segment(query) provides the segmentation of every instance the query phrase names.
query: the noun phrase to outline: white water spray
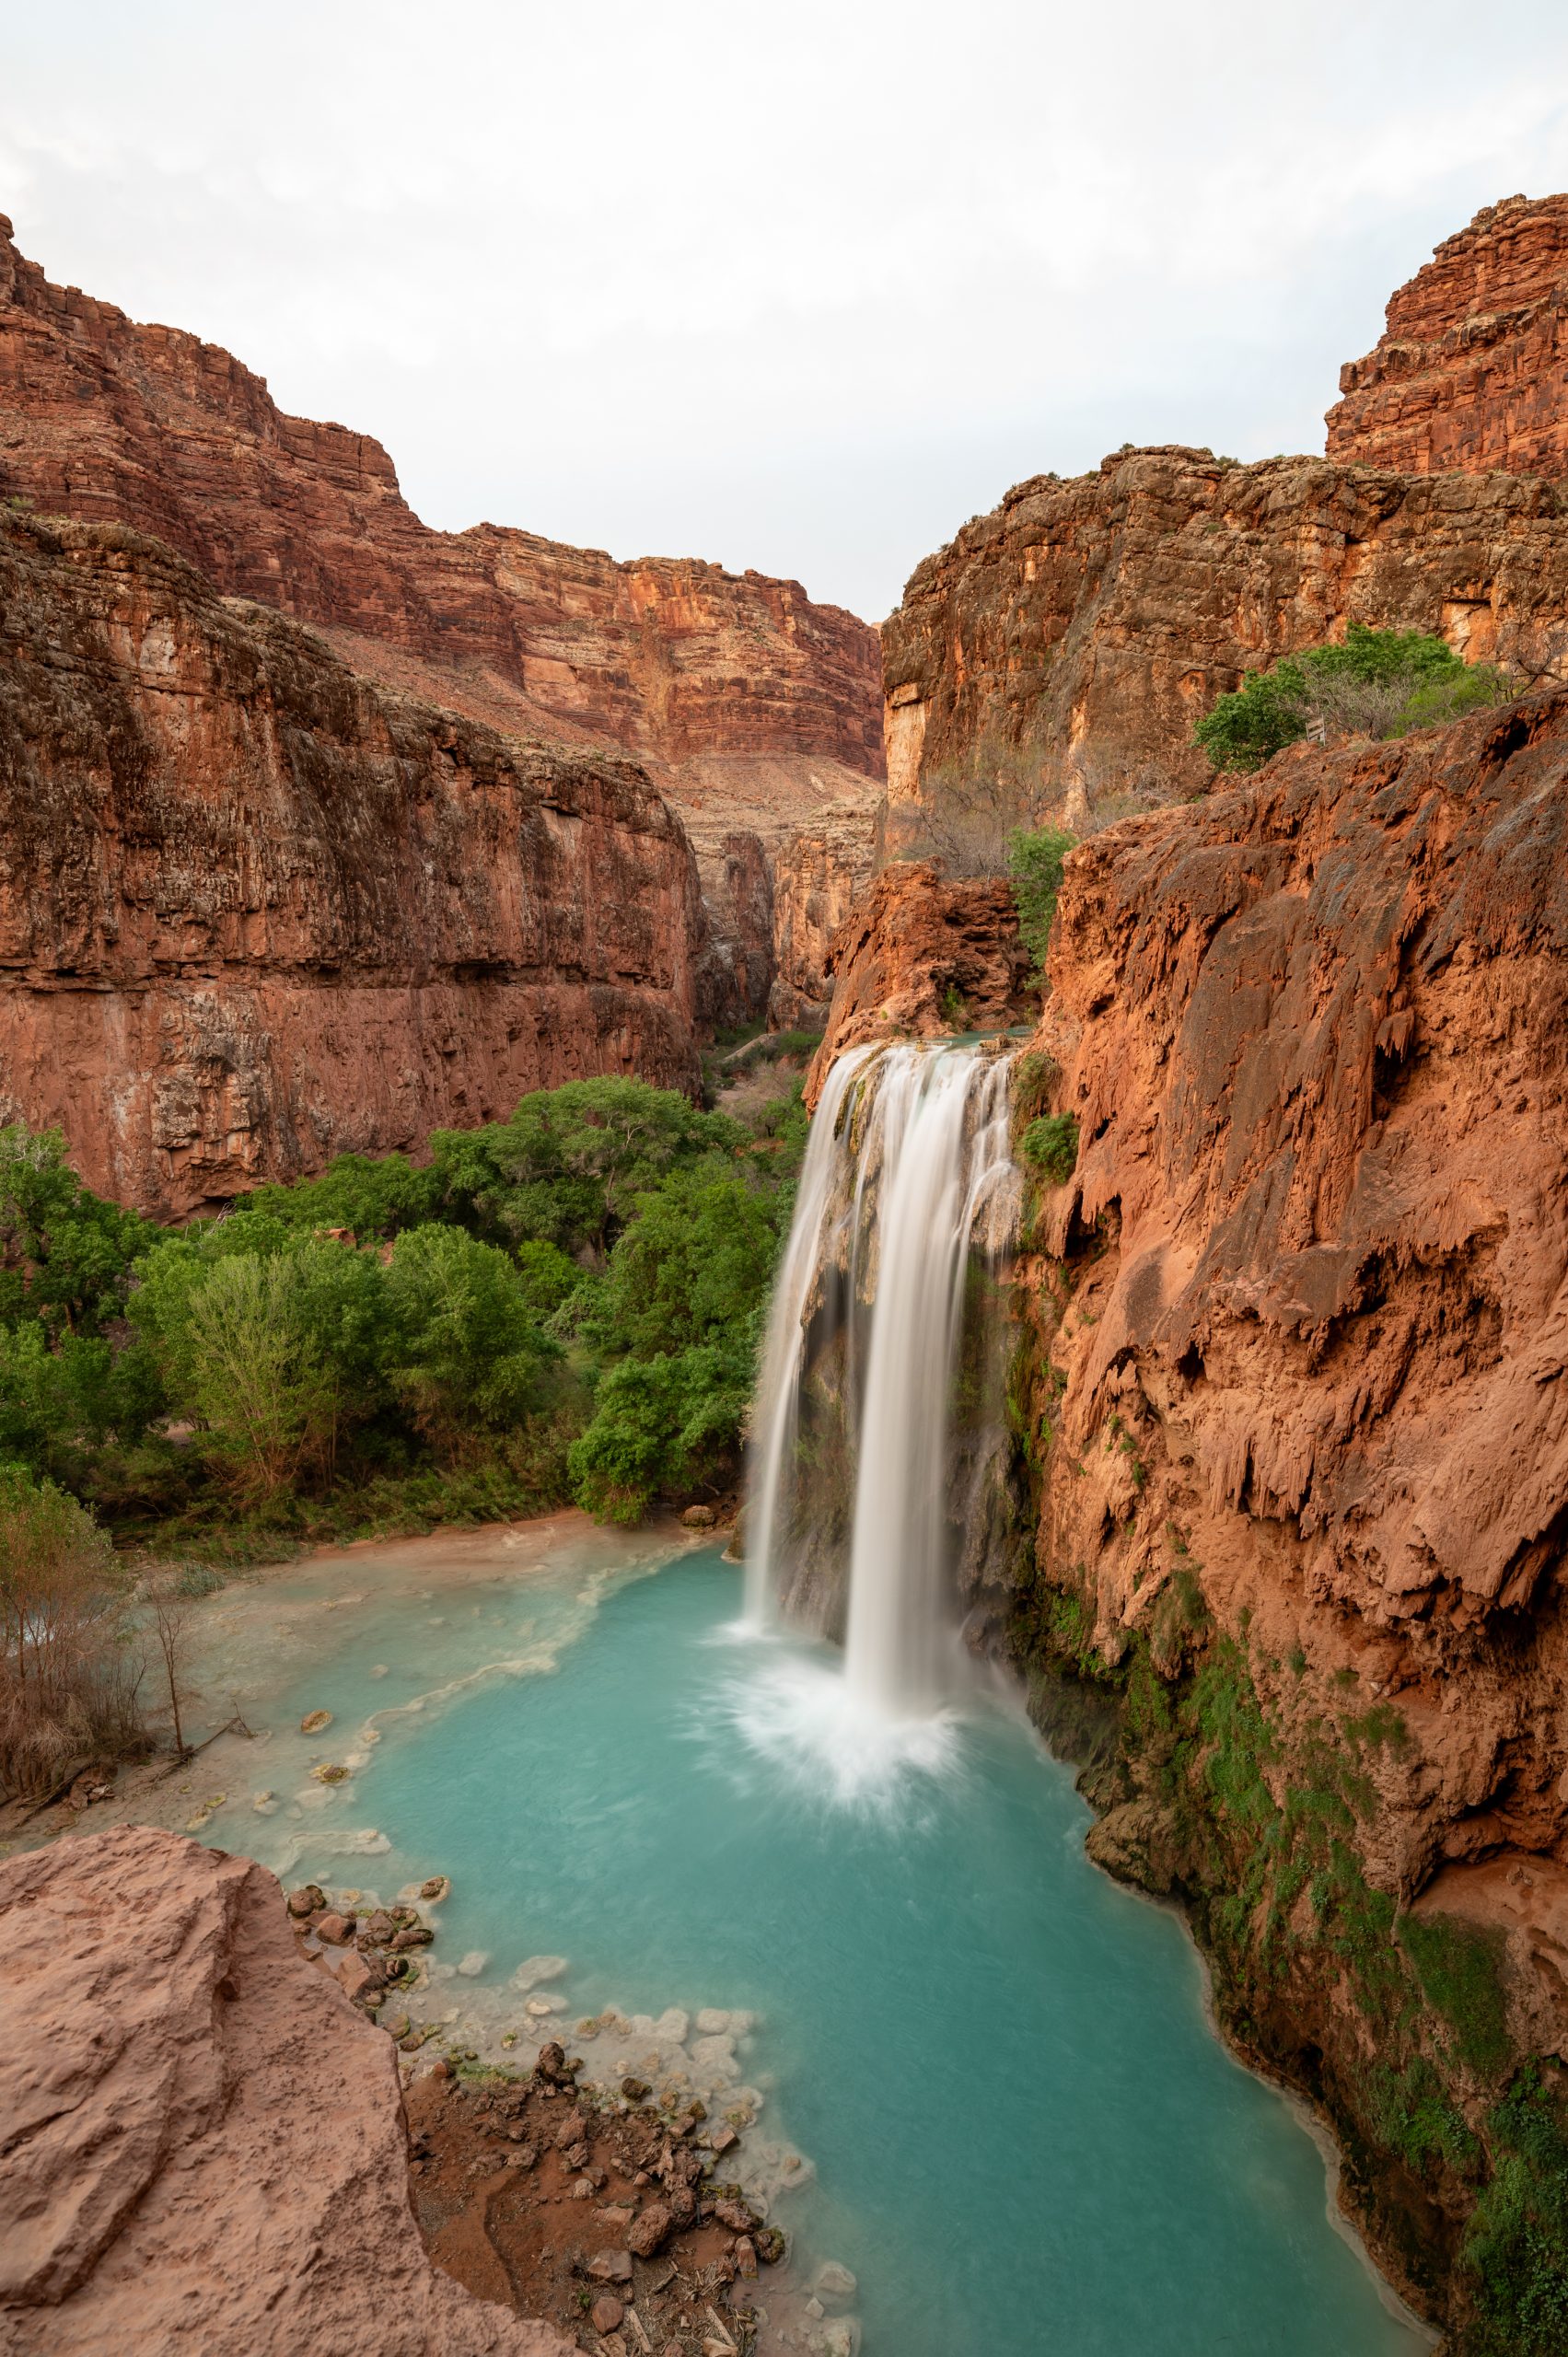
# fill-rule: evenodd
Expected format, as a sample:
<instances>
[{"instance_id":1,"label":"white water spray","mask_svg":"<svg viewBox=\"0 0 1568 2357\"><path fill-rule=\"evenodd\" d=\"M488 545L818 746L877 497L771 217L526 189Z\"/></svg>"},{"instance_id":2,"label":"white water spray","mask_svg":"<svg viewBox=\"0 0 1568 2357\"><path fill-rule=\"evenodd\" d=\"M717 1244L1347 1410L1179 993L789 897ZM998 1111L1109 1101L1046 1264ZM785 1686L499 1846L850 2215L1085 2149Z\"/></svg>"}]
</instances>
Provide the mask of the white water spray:
<instances>
[{"instance_id":1,"label":"white water spray","mask_svg":"<svg viewBox=\"0 0 1568 2357\"><path fill-rule=\"evenodd\" d=\"M1014 1237L1020 1182L1009 1151L1008 1060L993 1050L902 1047L857 1051L835 1062L813 1125L795 1221L775 1299L761 1392L751 1487L749 1608L755 1620L783 1598L842 1582L832 1540L846 1501L833 1496L833 1465L854 1488L848 1524L845 1698L874 1719L905 1721L933 1713L952 1685L951 1396L961 1355L970 1276L977 1260L993 1272ZM803 1401L816 1421L807 1434Z\"/></svg>"}]
</instances>

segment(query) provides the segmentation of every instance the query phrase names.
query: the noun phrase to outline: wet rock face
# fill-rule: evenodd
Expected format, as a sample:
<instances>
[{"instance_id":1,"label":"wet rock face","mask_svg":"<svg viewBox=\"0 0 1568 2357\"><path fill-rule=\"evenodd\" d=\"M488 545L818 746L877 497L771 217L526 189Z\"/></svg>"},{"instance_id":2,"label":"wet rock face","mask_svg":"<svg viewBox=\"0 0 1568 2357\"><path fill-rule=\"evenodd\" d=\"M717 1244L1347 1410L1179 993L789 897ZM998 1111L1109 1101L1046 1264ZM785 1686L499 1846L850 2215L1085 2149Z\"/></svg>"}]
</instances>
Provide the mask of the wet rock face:
<instances>
[{"instance_id":1,"label":"wet rock face","mask_svg":"<svg viewBox=\"0 0 1568 2357\"><path fill-rule=\"evenodd\" d=\"M1559 478L1568 472L1568 195L1531 202L1518 195L1481 210L1467 228L1436 247L1434 257L1388 302L1385 332L1371 354L1342 369L1340 401L1328 413L1328 451L1331 459L1419 474L1495 470Z\"/></svg>"},{"instance_id":2,"label":"wet rock face","mask_svg":"<svg viewBox=\"0 0 1568 2357\"><path fill-rule=\"evenodd\" d=\"M1561 1179L1568 1053L1568 697L1560 691L1451 729L1359 751L1291 750L1245 789L1105 830L1070 858L1050 958L1053 990L1036 1044L1057 1066L1051 1105L1076 1117L1081 1144L1072 1181L1043 1195L1038 1288L1054 1368L1039 1545L1042 1566L1086 1566L1098 1641L1159 1627L1172 1528L1184 1536L1216 1623L1246 1640L1264 1699L1287 1720L1338 1678L1364 1709L1395 1697L1406 1736L1375 1771L1380 1807L1357 1834L1378 1887L1458 1907L1445 1887L1468 1864L1516 1852L1551 1861L1568 1839L1562 1702L1568 1661L1561 1573L1568 1528L1568 1405L1561 1378L1568 1321L1568 1205ZM1507 1928L1526 1978L1536 1952L1568 1968L1562 1916L1526 1923L1516 1881ZM1047 1298L1065 1274L1073 1306ZM1559 1905L1550 1872L1535 1897Z\"/></svg>"},{"instance_id":3,"label":"wet rock face","mask_svg":"<svg viewBox=\"0 0 1568 2357\"><path fill-rule=\"evenodd\" d=\"M806 1102L814 1109L834 1058L848 1049L879 1039L937 1039L963 1029L996 1030L1025 1019L1030 961L1019 940L1012 889L1003 879L945 879L932 863L911 863L886 867L835 937L833 994L825 1037L807 1075Z\"/></svg>"},{"instance_id":4,"label":"wet rock face","mask_svg":"<svg viewBox=\"0 0 1568 2357\"><path fill-rule=\"evenodd\" d=\"M54 284L15 248L10 222L0 216L0 495L25 495L41 512L130 525L179 549L221 589L354 634L372 670L371 646L470 675L480 697L490 676L515 714L505 725L614 744L669 763L702 755L815 754L874 779L881 771L877 633L850 613L809 601L798 584L681 559L614 563L608 555L483 524L459 535L430 531L404 503L389 454L370 436L282 413L261 378L228 354L177 329L137 324L113 306ZM428 695L429 684L412 677L400 683Z\"/></svg>"},{"instance_id":5,"label":"wet rock face","mask_svg":"<svg viewBox=\"0 0 1568 2357\"><path fill-rule=\"evenodd\" d=\"M60 1844L0 1864L9 1999L28 2028L0 2052L0 2114L8 2125L1 2202L7 2223L0 2259L0 2340L19 2357L70 2357L118 2347L293 2357L293 2351L369 2346L404 2357L563 2357L575 2345L558 2331L476 2297L427 2260L409 2206L405 2132L392 2044L296 1953L276 1879L255 1864L155 1829L128 1827Z\"/></svg>"},{"instance_id":6,"label":"wet rock face","mask_svg":"<svg viewBox=\"0 0 1568 2357\"><path fill-rule=\"evenodd\" d=\"M1516 659L1536 671L1562 655L1561 615L1568 599L1568 517L1552 484L1496 475L1404 477L1293 457L1240 467L1197 450L1158 447L1107 459L1098 472L1065 482L1044 476L1022 484L918 568L884 634L888 751L888 846L895 856L940 848L943 833L986 816L997 844L1005 823L1051 814L1075 832L1203 789L1210 766L1190 742L1194 723L1250 668L1341 634L1346 622L1439 632L1468 659Z\"/></svg>"},{"instance_id":7,"label":"wet rock face","mask_svg":"<svg viewBox=\"0 0 1568 2357\"><path fill-rule=\"evenodd\" d=\"M149 1209L178 1215L265 1178L312 1172L338 1151L418 1147L432 1127L504 1116L525 1090L608 1070L683 1086L697 1078L692 1030L707 934L691 849L670 809L630 761L535 748L366 683L310 633L264 610L222 600L177 557L117 528L14 519L0 526L0 799L7 856L0 883L0 1112L41 1126L59 1122L87 1183Z\"/></svg>"}]
</instances>

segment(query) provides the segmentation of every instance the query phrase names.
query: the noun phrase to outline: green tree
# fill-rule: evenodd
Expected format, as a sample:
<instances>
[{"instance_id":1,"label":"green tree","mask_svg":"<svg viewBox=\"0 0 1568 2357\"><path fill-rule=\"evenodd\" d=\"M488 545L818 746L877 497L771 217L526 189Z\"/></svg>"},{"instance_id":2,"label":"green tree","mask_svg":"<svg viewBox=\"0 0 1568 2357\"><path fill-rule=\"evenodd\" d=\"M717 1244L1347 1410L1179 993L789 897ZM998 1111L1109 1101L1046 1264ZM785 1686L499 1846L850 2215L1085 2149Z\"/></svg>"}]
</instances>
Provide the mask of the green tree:
<instances>
[{"instance_id":1,"label":"green tree","mask_svg":"<svg viewBox=\"0 0 1568 2357\"><path fill-rule=\"evenodd\" d=\"M1062 830L1048 826L1034 830L1017 830L1008 839L1008 863L1018 915L1020 938L1034 960L1037 979L1043 977L1048 946L1067 857L1076 839Z\"/></svg>"},{"instance_id":2,"label":"green tree","mask_svg":"<svg viewBox=\"0 0 1568 2357\"><path fill-rule=\"evenodd\" d=\"M575 1082L522 1098L509 1120L470 1132L437 1132L432 1139L434 1167L446 1215L473 1223L482 1232L504 1242L545 1239L572 1253L583 1248L602 1256L630 1213L635 1197L678 1165L714 1152L734 1153L745 1134L728 1117L701 1111L678 1091L656 1089L636 1079L610 1077Z\"/></svg>"},{"instance_id":3,"label":"green tree","mask_svg":"<svg viewBox=\"0 0 1568 2357\"><path fill-rule=\"evenodd\" d=\"M0 1321L39 1317L52 1332L95 1332L121 1314L134 1260L158 1235L153 1223L87 1190L66 1162L64 1138L58 1129L35 1134L20 1122L0 1127Z\"/></svg>"},{"instance_id":4,"label":"green tree","mask_svg":"<svg viewBox=\"0 0 1568 2357\"><path fill-rule=\"evenodd\" d=\"M569 1469L577 1503L602 1519L631 1526L642 1520L661 1493L703 1484L727 1470L738 1446L754 1371L754 1352L705 1345L671 1356L625 1360L604 1376L597 1390L594 1417L569 1452Z\"/></svg>"},{"instance_id":5,"label":"green tree","mask_svg":"<svg viewBox=\"0 0 1568 2357\"><path fill-rule=\"evenodd\" d=\"M543 1404L546 1373L561 1353L536 1319L524 1279L504 1252L448 1225L430 1223L398 1238L389 1271L390 1302L400 1332L391 1381L422 1431L447 1455L462 1456L477 1433L500 1431L516 1424Z\"/></svg>"},{"instance_id":6,"label":"green tree","mask_svg":"<svg viewBox=\"0 0 1568 2357\"><path fill-rule=\"evenodd\" d=\"M607 1345L644 1358L681 1352L698 1343L737 1341L768 1295L777 1247L777 1230L772 1207L749 1184L728 1172L702 1167L674 1173L662 1187L639 1197L635 1215L611 1251L594 1329Z\"/></svg>"},{"instance_id":7,"label":"green tree","mask_svg":"<svg viewBox=\"0 0 1568 2357\"><path fill-rule=\"evenodd\" d=\"M1388 739L1500 701L1511 692L1507 681L1490 666L1467 667L1441 637L1416 632L1376 631L1352 622L1342 642L1311 648L1249 674L1238 690L1221 697L1194 728L1194 743L1207 752L1216 770L1253 771L1286 746L1314 735L1325 742L1359 735Z\"/></svg>"}]
</instances>

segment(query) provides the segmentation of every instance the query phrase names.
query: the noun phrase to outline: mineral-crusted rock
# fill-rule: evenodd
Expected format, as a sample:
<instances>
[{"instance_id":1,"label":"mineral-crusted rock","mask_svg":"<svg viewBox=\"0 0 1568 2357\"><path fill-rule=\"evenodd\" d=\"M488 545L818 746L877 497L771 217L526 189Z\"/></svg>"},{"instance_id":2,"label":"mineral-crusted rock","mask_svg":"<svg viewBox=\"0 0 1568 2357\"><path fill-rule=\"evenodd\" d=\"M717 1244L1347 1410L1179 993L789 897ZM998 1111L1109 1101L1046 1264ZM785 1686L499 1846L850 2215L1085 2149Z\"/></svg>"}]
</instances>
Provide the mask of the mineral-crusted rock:
<instances>
[{"instance_id":1,"label":"mineral-crusted rock","mask_svg":"<svg viewBox=\"0 0 1568 2357\"><path fill-rule=\"evenodd\" d=\"M1386 331L1370 354L1342 368L1342 400L1327 413L1330 459L1418 474L1494 470L1560 478L1568 473L1568 194L1534 201L1517 195L1481 210L1467 228L1438 245L1430 261L1388 301Z\"/></svg>"},{"instance_id":2,"label":"mineral-crusted rock","mask_svg":"<svg viewBox=\"0 0 1568 2357\"><path fill-rule=\"evenodd\" d=\"M1039 1546L1041 1563L1086 1577L1097 1640L1113 1655L1132 1630L1157 1630L1178 1532L1219 1628L1245 1641L1264 1704L1288 1726L1349 1694L1396 1707L1403 1734L1365 1763L1378 1802L1355 1832L1372 1882L1407 1899L1454 1867L1523 1861L1526 1878L1466 1884L1469 1912L1500 1903L1520 1962L1539 1968L1524 2012L1562 2009L1568 1958L1560 1872L1529 1873L1568 1846L1568 1782L1562 1709L1568 1663L1562 1573L1568 1510L1568 1200L1562 1184L1568 1048L1568 697L1559 691L1455 727L1359 750L1286 752L1246 787L1109 828L1070 857L1051 950L1051 992L1037 1043L1061 1068L1054 1104L1077 1117L1081 1144L1074 1176L1044 1201L1036 1285L1054 1361ZM1360 2032L1348 2021L1318 2036L1332 2066ZM1051 1265L1065 1269L1073 1306L1048 1299Z\"/></svg>"},{"instance_id":3,"label":"mineral-crusted rock","mask_svg":"<svg viewBox=\"0 0 1568 2357\"><path fill-rule=\"evenodd\" d=\"M891 853L940 849L947 834L984 823L998 867L1006 823L1051 813L1076 832L1203 788L1210 765L1190 742L1194 723L1247 672L1295 649L1342 634L1347 621L1440 632L1466 659L1515 659L1535 671L1560 659L1568 595L1568 513L1554 484L1498 474L1409 477L1296 457L1242 466L1201 450L1156 447L1108 458L1098 472L1065 481L1045 475L1022 484L917 569L884 633L888 758L887 841Z\"/></svg>"},{"instance_id":4,"label":"mineral-crusted rock","mask_svg":"<svg viewBox=\"0 0 1568 2357\"><path fill-rule=\"evenodd\" d=\"M845 1050L878 1039L945 1037L960 1028L998 1029L1024 1017L1030 961L1018 938L1016 911L1011 887L1002 879L945 879L932 863L911 863L886 867L837 935L832 955L834 991L825 1036L807 1074L805 1099L814 1108L833 1059Z\"/></svg>"},{"instance_id":5,"label":"mineral-crusted rock","mask_svg":"<svg viewBox=\"0 0 1568 2357\"><path fill-rule=\"evenodd\" d=\"M192 2357L277 2357L372 2346L392 2357L564 2357L574 2345L554 2328L476 2298L428 2261L409 2207L405 2132L392 2043L297 1954L276 1880L261 1867L153 1828L121 1827L0 1864L10 2030L0 2047L0 2347L18 2357L98 2357L105 2349L192 2353Z\"/></svg>"},{"instance_id":6,"label":"mineral-crusted rock","mask_svg":"<svg viewBox=\"0 0 1568 2357\"><path fill-rule=\"evenodd\" d=\"M262 1178L314 1171L337 1151L419 1147L431 1128L504 1116L525 1090L608 1070L690 1086L697 1074L692 1032L707 938L691 854L679 822L634 763L602 753L545 750L374 687L346 669L317 635L261 608L221 600L182 561L120 527L0 520L0 789L6 857L0 881L0 1114L64 1127L74 1161L91 1185L164 1213L183 1213Z\"/></svg>"}]
</instances>

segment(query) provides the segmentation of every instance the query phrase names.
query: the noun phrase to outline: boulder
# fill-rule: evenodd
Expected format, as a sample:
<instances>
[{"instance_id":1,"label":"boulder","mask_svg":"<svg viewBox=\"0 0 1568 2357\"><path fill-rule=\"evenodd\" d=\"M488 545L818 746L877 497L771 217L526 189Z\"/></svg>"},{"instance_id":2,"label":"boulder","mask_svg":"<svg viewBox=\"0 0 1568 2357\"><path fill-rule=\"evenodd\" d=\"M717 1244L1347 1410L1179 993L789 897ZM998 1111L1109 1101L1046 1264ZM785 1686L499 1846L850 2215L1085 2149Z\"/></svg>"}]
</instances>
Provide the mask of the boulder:
<instances>
[{"instance_id":1,"label":"boulder","mask_svg":"<svg viewBox=\"0 0 1568 2357\"><path fill-rule=\"evenodd\" d=\"M377 2357L565 2357L573 2345L555 2328L476 2298L429 2263L409 2209L403 2120L394 2048L296 1948L278 1882L261 1867L161 1829L128 1825L0 1863L0 1906L7 1923L7 2002L29 2033L0 2043L0 2109L10 2141L0 2172L0 2345L9 2357L99 2357L106 2349L158 2351L161 2357L298 2357L298 2351L376 2347Z\"/></svg>"}]
</instances>

